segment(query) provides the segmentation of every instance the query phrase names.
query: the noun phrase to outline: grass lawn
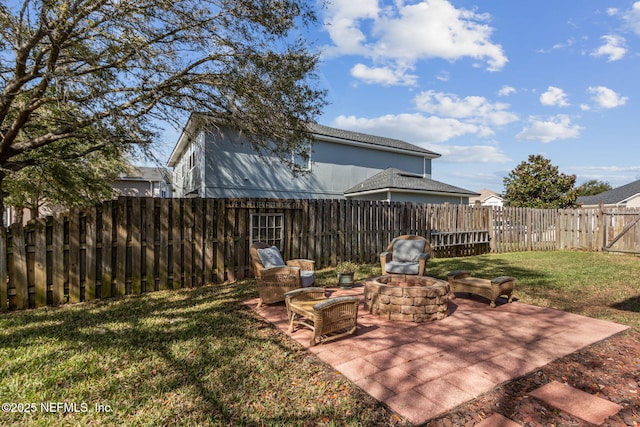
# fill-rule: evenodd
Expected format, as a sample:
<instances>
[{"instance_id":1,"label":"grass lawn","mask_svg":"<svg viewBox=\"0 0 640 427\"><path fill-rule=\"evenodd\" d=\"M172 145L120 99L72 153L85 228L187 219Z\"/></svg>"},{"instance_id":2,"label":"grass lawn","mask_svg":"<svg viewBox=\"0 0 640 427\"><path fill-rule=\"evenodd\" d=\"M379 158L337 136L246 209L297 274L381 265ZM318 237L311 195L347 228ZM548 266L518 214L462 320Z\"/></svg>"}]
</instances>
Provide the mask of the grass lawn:
<instances>
[{"instance_id":1,"label":"grass lawn","mask_svg":"<svg viewBox=\"0 0 640 427\"><path fill-rule=\"evenodd\" d=\"M14 403L0 413L0 425L135 425L164 426L227 425L339 425L366 426L394 424L393 416L371 398L258 317L240 302L257 296L251 279L232 284L214 285L193 289L160 292L119 300L0 314L0 402ZM511 275L519 280L514 295L521 302L550 307L630 325L636 330L640 328L640 261L638 257L576 252L527 252L428 261L428 275L446 279L447 271L464 268L481 277ZM335 273L329 269L318 272L318 284L335 287ZM363 266L356 279L380 273L379 266Z\"/></svg>"}]
</instances>

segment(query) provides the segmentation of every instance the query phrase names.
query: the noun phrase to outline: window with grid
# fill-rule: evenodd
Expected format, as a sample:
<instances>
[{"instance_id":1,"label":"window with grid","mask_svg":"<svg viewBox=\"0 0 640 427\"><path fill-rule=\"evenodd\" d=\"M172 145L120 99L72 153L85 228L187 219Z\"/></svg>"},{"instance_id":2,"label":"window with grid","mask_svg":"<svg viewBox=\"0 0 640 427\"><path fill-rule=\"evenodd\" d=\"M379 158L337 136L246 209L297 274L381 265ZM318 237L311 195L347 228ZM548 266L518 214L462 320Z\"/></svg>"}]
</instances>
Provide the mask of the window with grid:
<instances>
[{"instance_id":1,"label":"window with grid","mask_svg":"<svg viewBox=\"0 0 640 427\"><path fill-rule=\"evenodd\" d=\"M284 227L284 214L252 214L250 219L251 223L251 244L258 241L263 242L276 247L280 250L283 251Z\"/></svg>"}]
</instances>

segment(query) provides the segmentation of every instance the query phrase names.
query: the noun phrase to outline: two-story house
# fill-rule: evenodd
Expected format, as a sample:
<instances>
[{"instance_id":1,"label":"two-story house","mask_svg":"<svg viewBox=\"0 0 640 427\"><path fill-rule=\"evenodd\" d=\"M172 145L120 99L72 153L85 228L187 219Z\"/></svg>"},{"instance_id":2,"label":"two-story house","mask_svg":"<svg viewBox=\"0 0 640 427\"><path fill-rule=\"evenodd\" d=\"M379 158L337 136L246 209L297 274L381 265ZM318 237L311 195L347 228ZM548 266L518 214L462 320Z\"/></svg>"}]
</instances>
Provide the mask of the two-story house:
<instances>
[{"instance_id":1,"label":"two-story house","mask_svg":"<svg viewBox=\"0 0 640 427\"><path fill-rule=\"evenodd\" d=\"M441 155L404 141L332 128L317 124L309 125L313 138L310 142L310 160L303 165L308 173L297 177L275 159L261 157L236 130L217 126L207 126L201 115L192 115L170 156L168 164L174 171L174 197L241 198L350 199L431 203L467 204L470 196L477 196L474 192L433 180L431 176L431 161Z\"/></svg>"}]
</instances>

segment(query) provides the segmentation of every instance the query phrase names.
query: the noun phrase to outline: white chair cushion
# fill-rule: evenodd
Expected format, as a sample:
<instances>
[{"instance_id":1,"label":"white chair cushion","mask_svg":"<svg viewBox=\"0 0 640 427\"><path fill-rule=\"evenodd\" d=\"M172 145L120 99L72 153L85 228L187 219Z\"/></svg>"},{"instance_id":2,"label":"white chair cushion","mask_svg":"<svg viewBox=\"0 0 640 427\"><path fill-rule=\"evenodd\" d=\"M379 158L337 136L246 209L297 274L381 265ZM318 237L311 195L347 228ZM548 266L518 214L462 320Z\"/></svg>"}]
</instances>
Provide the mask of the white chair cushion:
<instances>
[{"instance_id":1,"label":"white chair cushion","mask_svg":"<svg viewBox=\"0 0 640 427\"><path fill-rule=\"evenodd\" d=\"M274 267L283 266L285 265L284 261L277 247L273 246L272 247L263 249L258 249L258 256L265 269Z\"/></svg>"}]
</instances>

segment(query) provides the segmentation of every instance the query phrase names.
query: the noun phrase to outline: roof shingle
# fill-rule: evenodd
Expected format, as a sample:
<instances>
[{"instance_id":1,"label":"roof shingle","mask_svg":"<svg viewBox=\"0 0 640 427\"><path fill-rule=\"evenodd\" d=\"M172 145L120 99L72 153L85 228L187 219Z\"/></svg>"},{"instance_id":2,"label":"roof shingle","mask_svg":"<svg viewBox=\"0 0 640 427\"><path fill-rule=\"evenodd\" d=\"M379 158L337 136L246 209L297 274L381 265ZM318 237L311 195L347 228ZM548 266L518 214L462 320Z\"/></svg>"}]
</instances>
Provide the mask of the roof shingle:
<instances>
[{"instance_id":1,"label":"roof shingle","mask_svg":"<svg viewBox=\"0 0 640 427\"><path fill-rule=\"evenodd\" d=\"M435 193L446 193L469 196L476 196L480 194L444 183L427 178L421 175L407 172L394 168L389 168L367 179L345 191L344 195L354 194L364 192L388 189L421 191Z\"/></svg>"},{"instance_id":2,"label":"roof shingle","mask_svg":"<svg viewBox=\"0 0 640 427\"><path fill-rule=\"evenodd\" d=\"M314 123L309 126L310 131L314 134L356 142L370 144L388 148L392 148L410 151L429 156L433 158L440 157L441 155L431 151L398 139L383 137L345 130L333 128L315 123Z\"/></svg>"}]
</instances>

